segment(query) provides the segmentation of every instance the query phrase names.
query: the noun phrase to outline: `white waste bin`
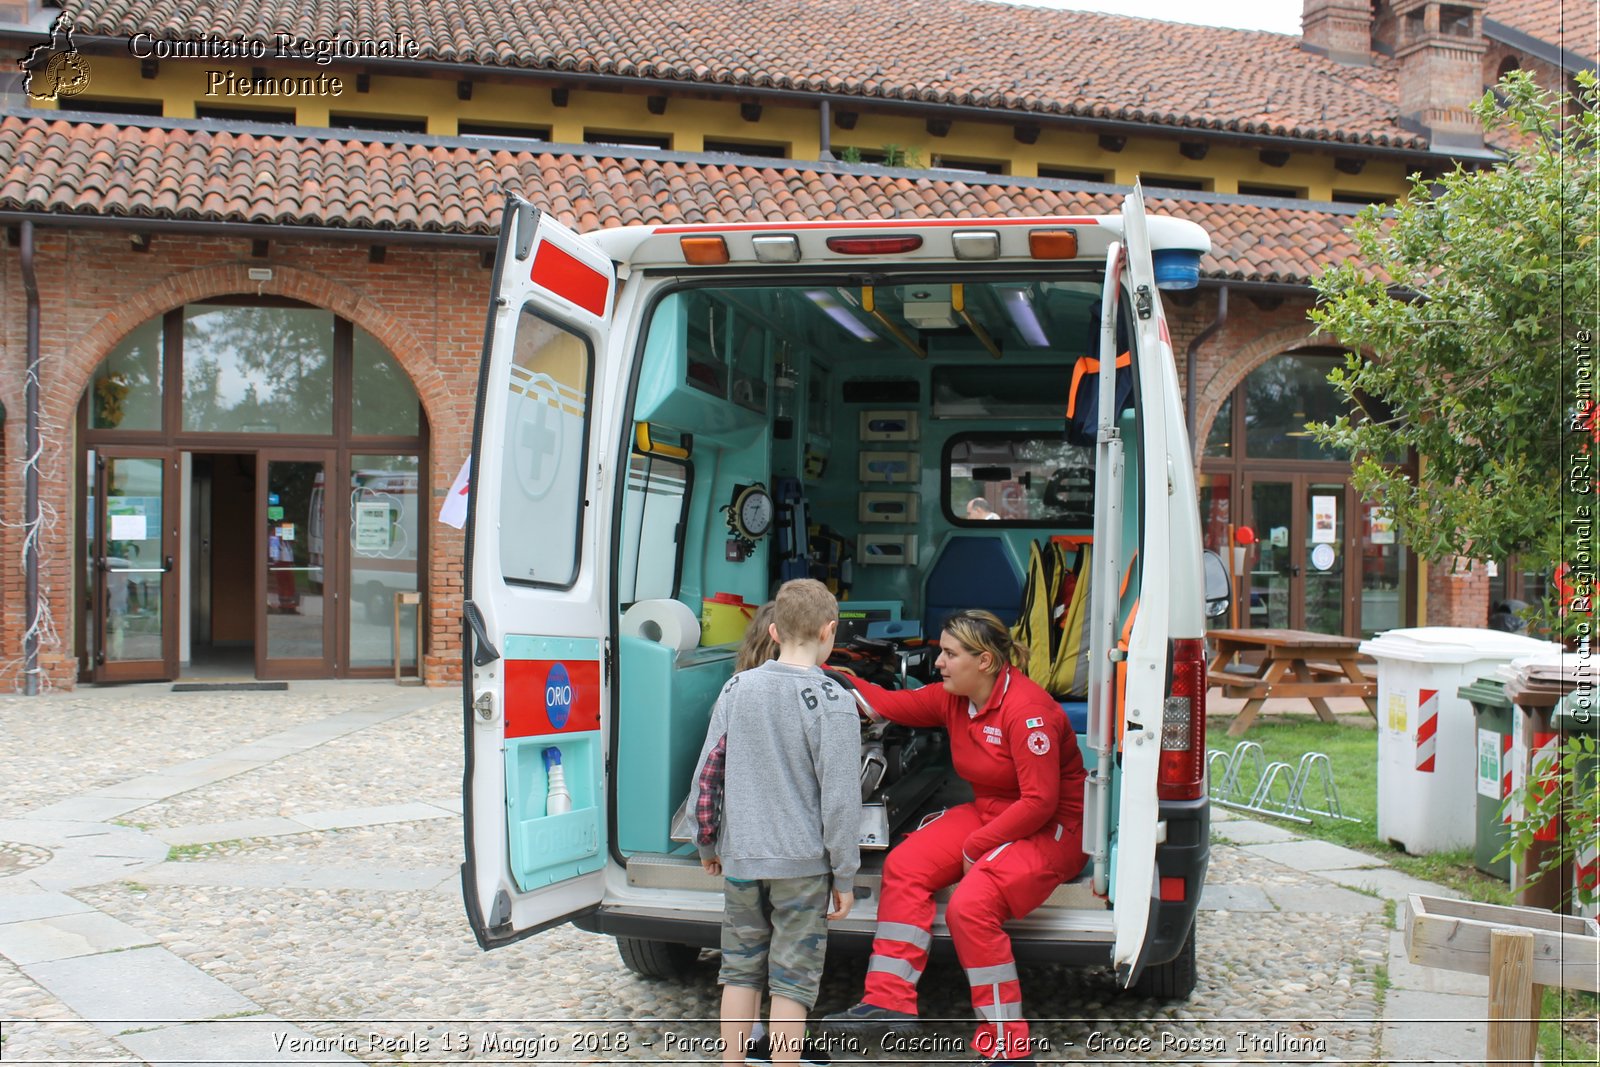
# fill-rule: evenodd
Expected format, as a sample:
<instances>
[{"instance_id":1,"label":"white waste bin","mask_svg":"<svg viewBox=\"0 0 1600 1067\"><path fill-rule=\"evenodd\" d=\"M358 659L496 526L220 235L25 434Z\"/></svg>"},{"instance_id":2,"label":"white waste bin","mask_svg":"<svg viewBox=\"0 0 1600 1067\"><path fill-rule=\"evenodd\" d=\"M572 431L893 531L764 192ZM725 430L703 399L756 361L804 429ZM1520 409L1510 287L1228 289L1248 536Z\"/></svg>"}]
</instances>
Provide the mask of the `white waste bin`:
<instances>
[{"instance_id":1,"label":"white waste bin","mask_svg":"<svg viewBox=\"0 0 1600 1067\"><path fill-rule=\"evenodd\" d=\"M1360 644L1360 651L1377 659L1378 738L1377 837L1416 855L1474 846L1475 838L1477 739L1472 705L1457 695L1459 689L1518 657L1551 649L1551 643L1493 630L1444 626L1391 630Z\"/></svg>"}]
</instances>

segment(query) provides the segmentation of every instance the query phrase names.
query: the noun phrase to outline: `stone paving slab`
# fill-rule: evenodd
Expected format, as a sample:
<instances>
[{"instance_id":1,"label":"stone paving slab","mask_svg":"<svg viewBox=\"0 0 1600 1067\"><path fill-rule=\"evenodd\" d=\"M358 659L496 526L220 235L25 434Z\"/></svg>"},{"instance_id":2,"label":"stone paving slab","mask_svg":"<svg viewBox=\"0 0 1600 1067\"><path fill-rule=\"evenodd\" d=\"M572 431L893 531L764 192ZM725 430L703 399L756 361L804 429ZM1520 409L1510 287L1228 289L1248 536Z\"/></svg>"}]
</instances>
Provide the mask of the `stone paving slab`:
<instances>
[{"instance_id":1,"label":"stone paving slab","mask_svg":"<svg viewBox=\"0 0 1600 1067\"><path fill-rule=\"evenodd\" d=\"M0 893L0 924L16 923L62 915L77 914L93 911L90 906L64 893L54 892L24 892Z\"/></svg>"},{"instance_id":2,"label":"stone paving slab","mask_svg":"<svg viewBox=\"0 0 1600 1067\"><path fill-rule=\"evenodd\" d=\"M1413 893L1459 899L1460 894L1443 886L1411 877L1389 867L1358 870L1328 870L1320 873L1330 880L1352 888L1376 893L1385 898L1403 902Z\"/></svg>"},{"instance_id":3,"label":"stone paving slab","mask_svg":"<svg viewBox=\"0 0 1600 1067\"><path fill-rule=\"evenodd\" d=\"M1222 826L1214 828L1214 836L1242 845L1288 842L1301 840L1297 835L1281 826L1239 818L1235 818ZM1215 823L1215 814L1219 809L1213 807L1213 822Z\"/></svg>"},{"instance_id":4,"label":"stone paving slab","mask_svg":"<svg viewBox=\"0 0 1600 1067\"><path fill-rule=\"evenodd\" d=\"M1386 1063L1481 1063L1487 1049L1486 998L1391 988L1385 1000L1382 1042Z\"/></svg>"},{"instance_id":5,"label":"stone paving slab","mask_svg":"<svg viewBox=\"0 0 1600 1067\"><path fill-rule=\"evenodd\" d=\"M92 823L110 821L145 806L149 802L142 798L99 796L82 796L56 802L24 813L23 818L54 821L58 820L79 821Z\"/></svg>"},{"instance_id":6,"label":"stone paving slab","mask_svg":"<svg viewBox=\"0 0 1600 1067\"><path fill-rule=\"evenodd\" d=\"M303 1030L274 1016L260 1015L227 1020L171 1026L119 1037L120 1043L149 1063L195 1064L216 1063L236 1067L288 1063L341 1064L362 1062L336 1050L338 1042L317 1038Z\"/></svg>"},{"instance_id":7,"label":"stone paving slab","mask_svg":"<svg viewBox=\"0 0 1600 1067\"><path fill-rule=\"evenodd\" d=\"M148 947L47 962L22 967L23 972L66 1004L72 1011L104 1032L114 1034L149 1024L208 1020L231 1014L256 1011L258 1006L223 983L199 970L164 948Z\"/></svg>"},{"instance_id":8,"label":"stone paving slab","mask_svg":"<svg viewBox=\"0 0 1600 1067\"><path fill-rule=\"evenodd\" d=\"M431 819L455 817L456 813L446 811L428 804L414 802L406 804L309 813L294 815L294 820L316 830L322 830Z\"/></svg>"},{"instance_id":9,"label":"stone paving slab","mask_svg":"<svg viewBox=\"0 0 1600 1067\"><path fill-rule=\"evenodd\" d=\"M325 866L299 868L277 864L263 864L231 861L169 863L142 874L139 880L150 885L219 886L254 888L285 888L335 890L373 890L387 892L431 891L444 880L458 878L458 868L446 866L390 870L342 869Z\"/></svg>"},{"instance_id":10,"label":"stone paving slab","mask_svg":"<svg viewBox=\"0 0 1600 1067\"><path fill-rule=\"evenodd\" d=\"M151 835L172 846L204 844L250 838L284 836L308 832L308 826L303 822L283 817L263 817L261 818L168 828L159 827L149 830Z\"/></svg>"},{"instance_id":11,"label":"stone paving slab","mask_svg":"<svg viewBox=\"0 0 1600 1067\"><path fill-rule=\"evenodd\" d=\"M154 944L157 939L128 924L96 911L90 911L0 925L0 953L20 966L105 952L110 952Z\"/></svg>"},{"instance_id":12,"label":"stone paving slab","mask_svg":"<svg viewBox=\"0 0 1600 1067\"><path fill-rule=\"evenodd\" d=\"M1362 914L1380 912L1383 908L1383 899L1350 889L1330 884L1312 888L1299 886L1268 886L1264 892L1277 908L1284 911L1335 914Z\"/></svg>"},{"instance_id":13,"label":"stone paving slab","mask_svg":"<svg viewBox=\"0 0 1600 1067\"><path fill-rule=\"evenodd\" d=\"M1207 882L1203 887L1199 905L1200 910L1269 912L1276 910L1267 893L1257 886L1241 885L1220 885Z\"/></svg>"},{"instance_id":14,"label":"stone paving slab","mask_svg":"<svg viewBox=\"0 0 1600 1067\"><path fill-rule=\"evenodd\" d=\"M1303 871L1319 872L1377 866L1382 864L1382 860L1375 856L1319 840L1304 839L1299 840L1244 846L1246 850L1256 855L1282 863Z\"/></svg>"}]
</instances>

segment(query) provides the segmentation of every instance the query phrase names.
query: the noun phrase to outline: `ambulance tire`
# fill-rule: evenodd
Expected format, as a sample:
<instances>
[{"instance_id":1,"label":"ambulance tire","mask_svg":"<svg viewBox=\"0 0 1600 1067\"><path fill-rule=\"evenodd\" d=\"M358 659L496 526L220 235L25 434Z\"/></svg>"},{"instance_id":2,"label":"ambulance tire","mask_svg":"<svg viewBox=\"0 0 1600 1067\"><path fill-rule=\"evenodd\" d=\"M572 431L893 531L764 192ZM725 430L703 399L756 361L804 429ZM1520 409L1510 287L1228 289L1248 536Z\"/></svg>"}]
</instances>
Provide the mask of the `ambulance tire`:
<instances>
[{"instance_id":1,"label":"ambulance tire","mask_svg":"<svg viewBox=\"0 0 1600 1067\"><path fill-rule=\"evenodd\" d=\"M1197 982L1197 970L1195 932L1191 924L1191 930L1177 956L1166 963L1147 966L1133 986L1131 992L1140 997L1164 1001L1176 1001L1187 1000L1192 994Z\"/></svg>"},{"instance_id":2,"label":"ambulance tire","mask_svg":"<svg viewBox=\"0 0 1600 1067\"><path fill-rule=\"evenodd\" d=\"M615 938L620 956L628 970L642 977L656 979L670 979L679 977L686 973L699 957L699 949L693 946L670 942L617 936Z\"/></svg>"}]
</instances>

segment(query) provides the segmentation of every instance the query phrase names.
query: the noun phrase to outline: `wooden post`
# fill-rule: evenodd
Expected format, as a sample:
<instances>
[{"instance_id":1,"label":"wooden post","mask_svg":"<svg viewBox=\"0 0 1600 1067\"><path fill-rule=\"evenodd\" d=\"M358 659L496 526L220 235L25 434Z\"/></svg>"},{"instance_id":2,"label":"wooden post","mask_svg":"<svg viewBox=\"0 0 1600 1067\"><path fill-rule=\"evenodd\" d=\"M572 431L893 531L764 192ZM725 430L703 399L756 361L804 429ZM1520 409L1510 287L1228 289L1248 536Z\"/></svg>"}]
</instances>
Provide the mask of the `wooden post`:
<instances>
[{"instance_id":1,"label":"wooden post","mask_svg":"<svg viewBox=\"0 0 1600 1067\"><path fill-rule=\"evenodd\" d=\"M1543 987L1533 983L1534 938L1531 931L1499 928L1490 933L1490 987L1488 1003L1487 1063L1533 1063L1536 1052Z\"/></svg>"}]
</instances>

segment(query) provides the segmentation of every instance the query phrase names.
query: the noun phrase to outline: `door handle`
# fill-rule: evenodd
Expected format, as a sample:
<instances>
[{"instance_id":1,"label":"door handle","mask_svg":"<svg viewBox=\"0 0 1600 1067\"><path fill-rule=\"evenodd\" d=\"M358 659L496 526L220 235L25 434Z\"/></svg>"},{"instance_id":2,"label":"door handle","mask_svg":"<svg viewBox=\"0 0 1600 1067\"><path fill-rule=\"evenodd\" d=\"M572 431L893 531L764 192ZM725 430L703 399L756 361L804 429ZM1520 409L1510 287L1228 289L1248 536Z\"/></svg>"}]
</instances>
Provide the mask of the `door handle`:
<instances>
[{"instance_id":1,"label":"door handle","mask_svg":"<svg viewBox=\"0 0 1600 1067\"><path fill-rule=\"evenodd\" d=\"M174 565L174 557L168 554L164 559L163 572L171 572Z\"/></svg>"},{"instance_id":2,"label":"door handle","mask_svg":"<svg viewBox=\"0 0 1600 1067\"><path fill-rule=\"evenodd\" d=\"M480 610L474 602L467 600L463 606L463 614L475 640L476 646L473 657L474 664L479 667L486 666L500 658L500 654L488 638L486 626L482 617Z\"/></svg>"},{"instance_id":3,"label":"door handle","mask_svg":"<svg viewBox=\"0 0 1600 1067\"><path fill-rule=\"evenodd\" d=\"M1291 577L1299 577L1301 569L1299 565L1290 565L1290 573Z\"/></svg>"}]
</instances>

